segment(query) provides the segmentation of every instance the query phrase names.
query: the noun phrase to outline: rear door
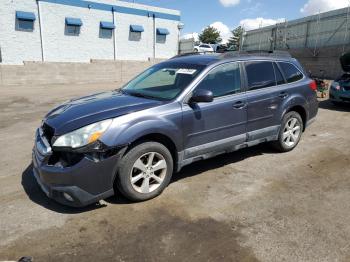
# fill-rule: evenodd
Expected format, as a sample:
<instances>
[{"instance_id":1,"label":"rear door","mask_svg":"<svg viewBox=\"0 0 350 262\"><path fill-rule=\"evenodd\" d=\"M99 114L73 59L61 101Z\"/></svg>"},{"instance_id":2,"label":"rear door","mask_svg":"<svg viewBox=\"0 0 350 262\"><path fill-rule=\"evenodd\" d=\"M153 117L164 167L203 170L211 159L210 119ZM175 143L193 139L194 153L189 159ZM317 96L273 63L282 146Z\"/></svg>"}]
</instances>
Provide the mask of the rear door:
<instances>
[{"instance_id":1,"label":"rear door","mask_svg":"<svg viewBox=\"0 0 350 262\"><path fill-rule=\"evenodd\" d=\"M244 63L246 78L247 102L247 129L248 141L252 141L274 136L278 133L280 123L280 111L283 100L288 97L288 93L282 88L277 87L277 85L282 85L286 82L279 69L275 63L271 61L250 61Z\"/></svg>"},{"instance_id":2,"label":"rear door","mask_svg":"<svg viewBox=\"0 0 350 262\"><path fill-rule=\"evenodd\" d=\"M242 91L241 81L240 64L236 62L220 65L210 71L204 79L199 83L195 89L201 89L213 91L214 96L214 101L205 103L183 103L183 131L185 154L185 159L211 152L216 152L235 145L240 144L246 141L246 123L247 117L245 95Z\"/></svg>"}]
</instances>

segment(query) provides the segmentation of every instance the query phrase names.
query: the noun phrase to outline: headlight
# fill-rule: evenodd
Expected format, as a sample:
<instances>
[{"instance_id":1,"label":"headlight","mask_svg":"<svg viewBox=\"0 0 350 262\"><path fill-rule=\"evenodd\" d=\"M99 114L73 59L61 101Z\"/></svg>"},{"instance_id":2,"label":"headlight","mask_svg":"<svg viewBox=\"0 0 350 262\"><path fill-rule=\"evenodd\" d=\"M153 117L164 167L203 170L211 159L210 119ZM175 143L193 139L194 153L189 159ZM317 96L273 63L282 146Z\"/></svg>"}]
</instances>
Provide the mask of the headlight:
<instances>
[{"instance_id":1,"label":"headlight","mask_svg":"<svg viewBox=\"0 0 350 262\"><path fill-rule=\"evenodd\" d=\"M54 142L53 146L56 147L67 147L76 148L81 147L94 142L99 139L102 135L108 128L112 122L112 119L108 119L103 121L92 124L89 125L81 128L74 131L61 136Z\"/></svg>"}]
</instances>

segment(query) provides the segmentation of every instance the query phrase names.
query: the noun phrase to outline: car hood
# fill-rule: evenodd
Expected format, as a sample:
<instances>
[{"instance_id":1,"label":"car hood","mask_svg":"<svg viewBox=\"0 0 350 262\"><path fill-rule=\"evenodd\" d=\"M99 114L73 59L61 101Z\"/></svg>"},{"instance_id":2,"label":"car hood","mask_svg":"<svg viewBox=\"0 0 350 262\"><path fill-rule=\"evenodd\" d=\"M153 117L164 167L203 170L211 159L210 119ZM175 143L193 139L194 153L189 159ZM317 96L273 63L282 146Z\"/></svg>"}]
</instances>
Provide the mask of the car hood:
<instances>
[{"instance_id":1,"label":"car hood","mask_svg":"<svg viewBox=\"0 0 350 262\"><path fill-rule=\"evenodd\" d=\"M107 119L112 118L153 107L161 104L165 102L160 101L137 97L124 94L119 91L111 91L91 95L76 99L71 100L57 107L49 112L45 117L44 122L55 130L55 135L61 135L87 125Z\"/></svg>"},{"instance_id":2,"label":"car hood","mask_svg":"<svg viewBox=\"0 0 350 262\"><path fill-rule=\"evenodd\" d=\"M348 72L350 72L350 52L346 53L340 57L340 61L343 71Z\"/></svg>"}]
</instances>

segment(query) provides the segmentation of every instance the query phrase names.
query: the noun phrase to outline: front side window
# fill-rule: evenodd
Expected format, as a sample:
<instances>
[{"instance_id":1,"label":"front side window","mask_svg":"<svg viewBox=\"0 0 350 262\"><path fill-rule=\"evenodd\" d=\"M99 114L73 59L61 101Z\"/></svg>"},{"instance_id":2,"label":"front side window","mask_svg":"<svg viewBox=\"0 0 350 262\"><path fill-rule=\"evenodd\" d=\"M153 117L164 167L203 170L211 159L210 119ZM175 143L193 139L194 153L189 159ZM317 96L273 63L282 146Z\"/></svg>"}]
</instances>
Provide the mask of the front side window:
<instances>
[{"instance_id":1,"label":"front side window","mask_svg":"<svg viewBox=\"0 0 350 262\"><path fill-rule=\"evenodd\" d=\"M204 66L182 64L170 63L165 63L157 65L150 68L132 80L126 85L122 89L122 91L130 95L151 98L159 100L171 100L178 96L194 79L199 73L203 70Z\"/></svg>"},{"instance_id":2,"label":"front side window","mask_svg":"<svg viewBox=\"0 0 350 262\"><path fill-rule=\"evenodd\" d=\"M303 75L293 64L289 63L282 62L278 62L278 63L281 68L288 83L296 82L297 81L302 79L303 77Z\"/></svg>"},{"instance_id":3,"label":"front side window","mask_svg":"<svg viewBox=\"0 0 350 262\"><path fill-rule=\"evenodd\" d=\"M219 97L237 93L239 93L241 90L240 71L238 63L228 63L219 66L212 70L199 84L196 88L196 90L200 89L212 91L214 96L215 97Z\"/></svg>"},{"instance_id":4,"label":"front side window","mask_svg":"<svg viewBox=\"0 0 350 262\"><path fill-rule=\"evenodd\" d=\"M245 65L246 72L248 80L248 89L251 90L255 90L265 88L276 85L276 81L272 62L266 61L254 61L252 62L246 62Z\"/></svg>"}]
</instances>

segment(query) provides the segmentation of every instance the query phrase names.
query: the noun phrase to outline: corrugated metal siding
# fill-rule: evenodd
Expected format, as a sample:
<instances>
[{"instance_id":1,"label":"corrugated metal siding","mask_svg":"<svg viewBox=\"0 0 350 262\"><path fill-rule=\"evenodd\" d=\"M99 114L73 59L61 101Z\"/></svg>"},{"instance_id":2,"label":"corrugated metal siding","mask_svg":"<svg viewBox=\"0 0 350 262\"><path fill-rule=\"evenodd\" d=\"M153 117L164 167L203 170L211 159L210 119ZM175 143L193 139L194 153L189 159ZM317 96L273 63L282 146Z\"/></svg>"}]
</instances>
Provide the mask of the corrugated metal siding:
<instances>
[{"instance_id":1,"label":"corrugated metal siding","mask_svg":"<svg viewBox=\"0 0 350 262\"><path fill-rule=\"evenodd\" d=\"M246 32L243 43L243 50L258 50L274 48L274 49L303 48L316 48L339 45L346 45L350 44L350 17L348 13L349 9L347 7L342 9L336 10L295 20L266 27L259 29Z\"/></svg>"}]
</instances>

